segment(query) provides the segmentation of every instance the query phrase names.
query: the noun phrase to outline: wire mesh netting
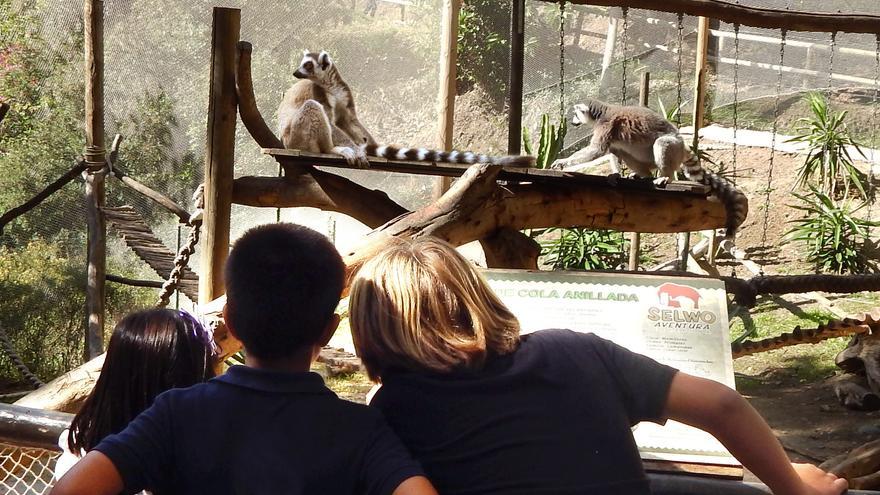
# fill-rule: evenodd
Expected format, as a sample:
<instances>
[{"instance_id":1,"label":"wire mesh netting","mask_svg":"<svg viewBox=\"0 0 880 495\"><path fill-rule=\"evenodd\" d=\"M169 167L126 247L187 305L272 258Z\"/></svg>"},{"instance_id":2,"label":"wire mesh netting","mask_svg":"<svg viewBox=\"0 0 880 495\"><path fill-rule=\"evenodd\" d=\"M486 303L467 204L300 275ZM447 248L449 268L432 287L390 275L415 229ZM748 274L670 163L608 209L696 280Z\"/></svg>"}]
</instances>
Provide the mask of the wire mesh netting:
<instances>
[{"instance_id":1,"label":"wire mesh netting","mask_svg":"<svg viewBox=\"0 0 880 495\"><path fill-rule=\"evenodd\" d=\"M6 495L41 495L50 491L53 479L54 464L60 453L43 449L22 447L8 444L0 443L0 487Z\"/></svg>"}]
</instances>

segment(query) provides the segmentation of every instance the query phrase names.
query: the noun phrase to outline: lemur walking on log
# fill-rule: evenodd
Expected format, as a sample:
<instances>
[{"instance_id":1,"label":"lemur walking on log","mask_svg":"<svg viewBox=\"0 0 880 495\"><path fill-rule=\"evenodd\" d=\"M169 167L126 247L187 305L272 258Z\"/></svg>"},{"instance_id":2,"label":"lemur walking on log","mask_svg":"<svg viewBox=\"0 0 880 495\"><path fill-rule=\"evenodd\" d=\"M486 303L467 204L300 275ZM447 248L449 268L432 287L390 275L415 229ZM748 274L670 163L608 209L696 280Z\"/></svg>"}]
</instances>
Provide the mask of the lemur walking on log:
<instances>
[{"instance_id":1,"label":"lemur walking on log","mask_svg":"<svg viewBox=\"0 0 880 495\"><path fill-rule=\"evenodd\" d=\"M404 148L378 144L366 128L362 125L357 117L353 94L350 87L342 78L336 66L326 51L318 53L305 51L299 67L294 74L298 78L306 79L322 89L326 98L321 102L334 128L340 130L354 142L360 152L370 156L382 157L387 159L453 163L491 163L514 166L527 167L535 165L535 158L530 156L504 156L500 157L478 154L468 151L439 151L422 148ZM334 136L334 145L348 146L337 141Z\"/></svg>"},{"instance_id":2,"label":"lemur walking on log","mask_svg":"<svg viewBox=\"0 0 880 495\"><path fill-rule=\"evenodd\" d=\"M593 131L589 146L578 151L568 158L555 161L551 167L559 169L589 162L610 153L616 156L638 177L651 177L653 169L659 169L661 177L654 181L659 185L665 184L678 170L682 170L687 179L707 185L725 206L727 215L725 236L733 239L737 228L744 222L748 212L748 201L745 195L725 179L701 167L698 157L686 146L676 126L651 109L639 106L615 106L596 100L589 101L575 105L572 126L593 123Z\"/></svg>"}]
</instances>

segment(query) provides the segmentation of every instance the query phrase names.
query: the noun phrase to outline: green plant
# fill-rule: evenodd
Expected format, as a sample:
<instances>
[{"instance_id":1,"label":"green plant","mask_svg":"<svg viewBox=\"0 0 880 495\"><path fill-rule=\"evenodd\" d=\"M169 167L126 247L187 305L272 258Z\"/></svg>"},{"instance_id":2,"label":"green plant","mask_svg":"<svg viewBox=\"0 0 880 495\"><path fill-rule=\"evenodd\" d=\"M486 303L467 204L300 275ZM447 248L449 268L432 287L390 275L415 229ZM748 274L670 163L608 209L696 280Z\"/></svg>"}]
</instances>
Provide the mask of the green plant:
<instances>
[{"instance_id":1,"label":"green plant","mask_svg":"<svg viewBox=\"0 0 880 495\"><path fill-rule=\"evenodd\" d=\"M658 102L659 110L660 114L667 120L673 123L679 115L686 102L682 102L681 104L676 107L667 108L663 102L659 97Z\"/></svg>"},{"instance_id":2,"label":"green plant","mask_svg":"<svg viewBox=\"0 0 880 495\"><path fill-rule=\"evenodd\" d=\"M819 189L832 197L838 197L838 186L841 182L844 187L844 195L848 196L851 185L855 187L861 197L867 199L867 176L856 168L847 148L852 147L862 153L858 145L850 135L845 122L846 111L834 114L829 110L826 98L820 93L811 92L805 96L813 115L809 118L798 119L799 125L796 130L800 133L786 142L803 142L809 145L809 153L798 172L797 184L803 187L814 181L819 185Z\"/></svg>"},{"instance_id":3,"label":"green plant","mask_svg":"<svg viewBox=\"0 0 880 495\"><path fill-rule=\"evenodd\" d=\"M457 73L457 94L462 94L470 90L475 84L479 84L491 95L496 106L503 106L509 74L508 57L509 15L501 15L496 0L469 0L463 4L459 13L457 47L458 52Z\"/></svg>"},{"instance_id":4,"label":"green plant","mask_svg":"<svg viewBox=\"0 0 880 495\"><path fill-rule=\"evenodd\" d=\"M602 229L566 228L552 228L542 232L550 238L541 242L542 252L546 263L556 269L568 270L573 269L613 269L625 261L626 253L623 233Z\"/></svg>"},{"instance_id":5,"label":"green plant","mask_svg":"<svg viewBox=\"0 0 880 495\"><path fill-rule=\"evenodd\" d=\"M554 125L550 123L550 118L548 114L542 114L541 121L540 136L537 150L534 150L528 129L524 126L522 129L522 135L523 147L527 154L536 156L536 168L546 169L555 161L562 146L567 130L567 125L565 119L561 119L558 128Z\"/></svg>"},{"instance_id":6,"label":"green plant","mask_svg":"<svg viewBox=\"0 0 880 495\"><path fill-rule=\"evenodd\" d=\"M786 234L786 242L797 242L807 247L807 259L816 265L817 269L837 273L863 273L869 271L877 271L878 265L864 253L864 247L868 240L868 228L880 225L880 223L853 216L863 205L851 210L848 203L838 204L828 195L818 190L813 186L809 186L813 196L795 193L791 193L800 200L802 204L790 206L805 213L805 217L789 222L795 224Z\"/></svg>"}]
</instances>

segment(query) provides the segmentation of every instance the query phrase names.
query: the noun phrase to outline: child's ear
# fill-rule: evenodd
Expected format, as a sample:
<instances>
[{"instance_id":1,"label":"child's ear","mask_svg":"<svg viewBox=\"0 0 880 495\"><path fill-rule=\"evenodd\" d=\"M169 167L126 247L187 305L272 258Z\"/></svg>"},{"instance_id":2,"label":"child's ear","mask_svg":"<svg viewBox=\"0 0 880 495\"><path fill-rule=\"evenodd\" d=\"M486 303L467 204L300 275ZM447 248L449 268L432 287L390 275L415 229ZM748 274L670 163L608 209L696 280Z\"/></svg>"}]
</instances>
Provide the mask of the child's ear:
<instances>
[{"instance_id":1,"label":"child's ear","mask_svg":"<svg viewBox=\"0 0 880 495\"><path fill-rule=\"evenodd\" d=\"M338 327L341 320L340 316L338 314L334 313L328 322L326 327L318 343L320 347L326 346L329 342Z\"/></svg>"},{"instance_id":2,"label":"child's ear","mask_svg":"<svg viewBox=\"0 0 880 495\"><path fill-rule=\"evenodd\" d=\"M240 340L237 336L236 332L230 324L229 322L230 320L228 316L230 311L228 304L224 304L222 311L223 320L228 332L232 335L233 338Z\"/></svg>"}]
</instances>

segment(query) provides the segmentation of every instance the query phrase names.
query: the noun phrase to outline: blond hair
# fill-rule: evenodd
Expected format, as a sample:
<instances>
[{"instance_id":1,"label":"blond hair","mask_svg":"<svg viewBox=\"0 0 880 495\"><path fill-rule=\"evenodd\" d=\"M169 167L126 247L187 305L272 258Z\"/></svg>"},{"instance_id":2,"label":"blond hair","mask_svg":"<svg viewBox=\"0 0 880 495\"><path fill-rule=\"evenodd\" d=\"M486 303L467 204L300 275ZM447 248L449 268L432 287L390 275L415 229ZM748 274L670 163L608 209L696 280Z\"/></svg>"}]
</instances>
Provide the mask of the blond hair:
<instances>
[{"instance_id":1,"label":"blond hair","mask_svg":"<svg viewBox=\"0 0 880 495\"><path fill-rule=\"evenodd\" d=\"M350 301L350 323L355 347L372 380L379 380L385 371L391 369L441 373L462 369L481 369L488 354L504 355L514 351L519 341L519 323L473 266L450 245L436 238L425 237L413 240L391 238L387 245L361 267L352 283Z\"/></svg>"}]
</instances>

